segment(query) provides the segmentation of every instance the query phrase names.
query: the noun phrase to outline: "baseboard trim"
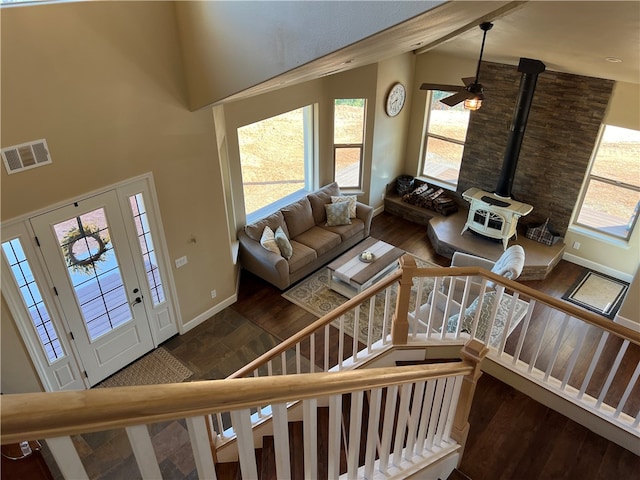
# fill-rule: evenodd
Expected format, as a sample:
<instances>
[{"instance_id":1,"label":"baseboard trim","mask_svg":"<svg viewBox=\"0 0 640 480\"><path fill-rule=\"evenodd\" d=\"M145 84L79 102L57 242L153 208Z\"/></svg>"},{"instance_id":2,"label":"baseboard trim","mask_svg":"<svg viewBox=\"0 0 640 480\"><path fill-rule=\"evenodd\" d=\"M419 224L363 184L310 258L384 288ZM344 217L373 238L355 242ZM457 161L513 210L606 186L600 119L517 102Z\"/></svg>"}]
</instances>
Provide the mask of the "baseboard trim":
<instances>
[{"instance_id":1,"label":"baseboard trim","mask_svg":"<svg viewBox=\"0 0 640 480\"><path fill-rule=\"evenodd\" d=\"M633 275L628 274L614 269L605 265L600 264L575 255L570 253L564 252L562 259L581 266L610 276L630 283L633 279Z\"/></svg>"},{"instance_id":2,"label":"baseboard trim","mask_svg":"<svg viewBox=\"0 0 640 480\"><path fill-rule=\"evenodd\" d=\"M181 336L210 318L233 304L237 301L237 293L235 293L218 304L204 312L198 315L194 318L181 326L180 331Z\"/></svg>"}]
</instances>

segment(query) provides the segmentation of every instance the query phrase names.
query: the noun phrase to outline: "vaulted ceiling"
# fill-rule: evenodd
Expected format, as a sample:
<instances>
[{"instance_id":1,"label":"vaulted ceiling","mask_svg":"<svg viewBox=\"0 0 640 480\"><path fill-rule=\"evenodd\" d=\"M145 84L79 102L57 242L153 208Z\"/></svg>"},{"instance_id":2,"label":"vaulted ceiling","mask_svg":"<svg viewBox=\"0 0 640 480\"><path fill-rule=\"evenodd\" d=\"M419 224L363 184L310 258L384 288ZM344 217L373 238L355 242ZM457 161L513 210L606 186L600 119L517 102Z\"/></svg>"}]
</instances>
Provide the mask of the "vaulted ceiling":
<instances>
[{"instance_id":1,"label":"vaulted ceiling","mask_svg":"<svg viewBox=\"0 0 640 480\"><path fill-rule=\"evenodd\" d=\"M337 51L308 63L230 97L227 100L255 94L362 66L412 51L416 54L436 52L477 60L483 35L478 24L487 21L494 22L494 27L488 32L483 60L512 65L517 65L521 57L533 58L543 61L549 70L631 83L640 84L640 2L634 1L459 1L455 0L441 5L401 24L396 25ZM466 76L472 76L474 72L461 72Z\"/></svg>"}]
</instances>

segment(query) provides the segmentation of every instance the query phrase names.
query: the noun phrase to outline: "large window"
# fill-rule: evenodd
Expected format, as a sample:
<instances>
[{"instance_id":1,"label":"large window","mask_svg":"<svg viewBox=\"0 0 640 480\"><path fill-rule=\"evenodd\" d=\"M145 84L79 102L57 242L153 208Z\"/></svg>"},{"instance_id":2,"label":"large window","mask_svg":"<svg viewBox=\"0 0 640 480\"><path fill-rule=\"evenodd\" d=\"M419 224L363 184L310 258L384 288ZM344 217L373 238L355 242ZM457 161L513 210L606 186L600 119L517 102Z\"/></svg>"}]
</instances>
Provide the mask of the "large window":
<instances>
[{"instance_id":1,"label":"large window","mask_svg":"<svg viewBox=\"0 0 640 480\"><path fill-rule=\"evenodd\" d=\"M310 191L313 187L313 106L306 106L237 129L239 146L245 208L248 222L261 217L276 209L280 202L285 202L301 191Z\"/></svg>"},{"instance_id":2,"label":"large window","mask_svg":"<svg viewBox=\"0 0 640 480\"><path fill-rule=\"evenodd\" d=\"M469 120L470 111L464 108L463 102L454 107L450 107L440 102L441 99L451 95L451 92L435 91L430 91L427 97L428 107L428 115L426 132L424 142L422 169L421 175L437 181L454 189L457 185Z\"/></svg>"},{"instance_id":3,"label":"large window","mask_svg":"<svg viewBox=\"0 0 640 480\"><path fill-rule=\"evenodd\" d=\"M356 189L361 189L365 112L365 99L334 99L334 178L340 188L347 189L351 188Z\"/></svg>"},{"instance_id":4,"label":"large window","mask_svg":"<svg viewBox=\"0 0 640 480\"><path fill-rule=\"evenodd\" d=\"M594 153L591 169L587 178L576 216L576 224L625 240L629 238L637 220L640 206L640 131L607 125L602 130L600 140Z\"/></svg>"}]
</instances>

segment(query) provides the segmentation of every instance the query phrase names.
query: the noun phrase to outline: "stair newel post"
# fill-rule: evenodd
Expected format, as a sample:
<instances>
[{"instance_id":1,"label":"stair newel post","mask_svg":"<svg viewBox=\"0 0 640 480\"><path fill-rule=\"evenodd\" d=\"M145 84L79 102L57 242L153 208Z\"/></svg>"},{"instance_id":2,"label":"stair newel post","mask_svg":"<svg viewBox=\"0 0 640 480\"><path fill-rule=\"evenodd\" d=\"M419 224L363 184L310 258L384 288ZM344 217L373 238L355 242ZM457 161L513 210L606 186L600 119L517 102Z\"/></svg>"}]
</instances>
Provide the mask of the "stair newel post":
<instances>
[{"instance_id":1,"label":"stair newel post","mask_svg":"<svg viewBox=\"0 0 640 480\"><path fill-rule=\"evenodd\" d=\"M402 276L399 283L395 312L392 319L392 329L391 333L393 345L403 345L407 344L409 326L408 321L408 316L409 302L414 275L417 268L415 260L412 256L404 254L399 261L402 272Z\"/></svg>"},{"instance_id":2,"label":"stair newel post","mask_svg":"<svg viewBox=\"0 0 640 480\"><path fill-rule=\"evenodd\" d=\"M471 408L478 379L482 376L481 364L489 349L480 341L472 339L461 349L461 356L463 360L473 365L474 369L472 373L466 375L463 379L451 434L451 438L460 444L463 452L466 442L470 426L468 421Z\"/></svg>"}]
</instances>

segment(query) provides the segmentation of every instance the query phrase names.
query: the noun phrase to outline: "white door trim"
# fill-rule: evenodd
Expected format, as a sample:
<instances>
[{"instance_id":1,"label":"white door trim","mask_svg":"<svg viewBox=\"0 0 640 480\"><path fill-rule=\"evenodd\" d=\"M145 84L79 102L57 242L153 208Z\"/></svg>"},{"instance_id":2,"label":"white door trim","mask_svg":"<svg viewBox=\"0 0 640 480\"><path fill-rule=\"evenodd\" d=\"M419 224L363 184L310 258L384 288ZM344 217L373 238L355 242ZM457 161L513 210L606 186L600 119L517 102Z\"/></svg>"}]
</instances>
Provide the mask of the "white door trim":
<instances>
[{"instance_id":1,"label":"white door trim","mask_svg":"<svg viewBox=\"0 0 640 480\"><path fill-rule=\"evenodd\" d=\"M150 224L158 263L161 268L166 301L166 309L165 314L170 315L169 326L160 327L156 321L150 322L154 342L156 346L178 332L183 333L183 329L177 294L167 246L156 192L151 172L91 191L75 198L65 200L3 222L0 225L3 235L2 242L10 231L19 232L39 285L50 287L51 283L45 271L41 255L35 246L34 233L29 223L30 218L69 204L81 200L116 189L119 201L128 204L128 195L143 193L150 219ZM46 391L59 391L50 380L51 372L47 371L49 366L40 346L38 338L34 338L35 333L30 330L31 320L11 277L2 274L2 291L19 332L25 344L39 378ZM67 335L70 330L50 293L43 294L48 308L53 309L55 325L66 352L73 355L79 373L83 369L73 342L68 341ZM128 232L135 231L132 219L125 218ZM85 387L89 386L83 375L82 377ZM3 259L3 270L6 264ZM14 233L12 237L18 236Z\"/></svg>"}]
</instances>

